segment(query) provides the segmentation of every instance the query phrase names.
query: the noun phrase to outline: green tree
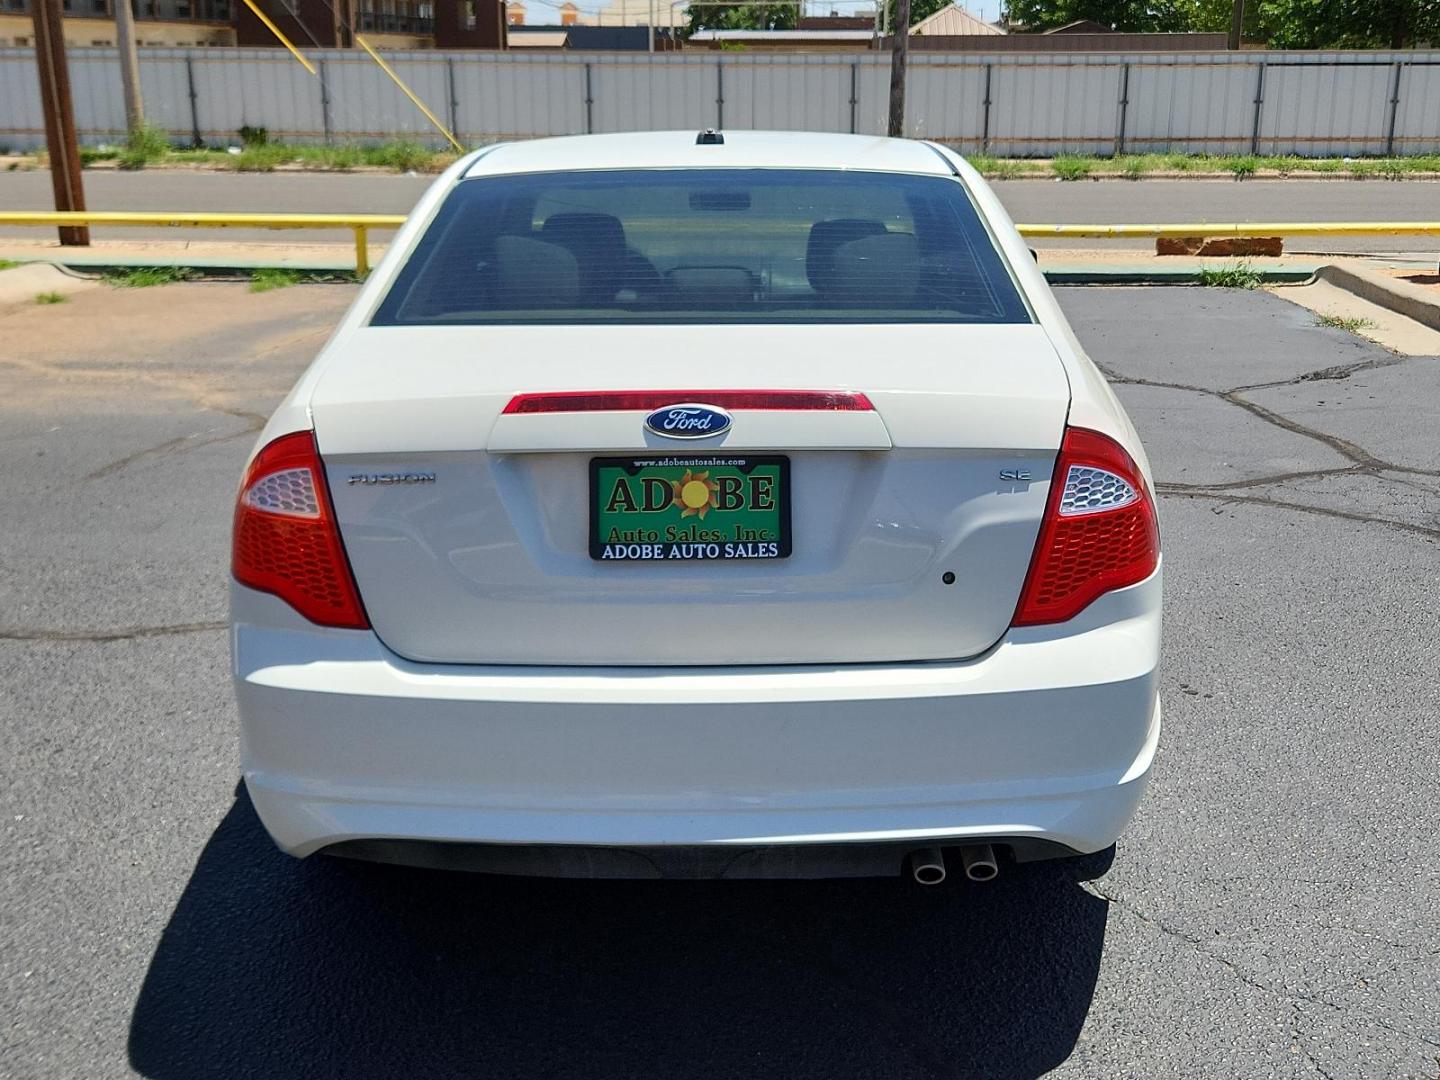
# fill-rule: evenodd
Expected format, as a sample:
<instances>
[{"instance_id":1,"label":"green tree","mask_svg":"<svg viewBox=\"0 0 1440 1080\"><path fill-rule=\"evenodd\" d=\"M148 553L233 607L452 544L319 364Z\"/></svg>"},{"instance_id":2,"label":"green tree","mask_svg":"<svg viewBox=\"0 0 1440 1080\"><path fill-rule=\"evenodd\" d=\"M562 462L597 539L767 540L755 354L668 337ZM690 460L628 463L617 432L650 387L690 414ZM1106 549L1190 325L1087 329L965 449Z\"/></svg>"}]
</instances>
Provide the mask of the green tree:
<instances>
[{"instance_id":1,"label":"green tree","mask_svg":"<svg viewBox=\"0 0 1440 1080\"><path fill-rule=\"evenodd\" d=\"M727 30L750 30L795 29L798 8L796 3L782 4L778 3L713 6L705 5L692 5L688 10L684 33L687 37L699 29Z\"/></svg>"},{"instance_id":2,"label":"green tree","mask_svg":"<svg viewBox=\"0 0 1440 1080\"><path fill-rule=\"evenodd\" d=\"M1041 31L1056 28L1078 20L1091 20L1121 32L1176 32L1190 29L1197 0L1008 0L1007 15L1011 23L1026 30Z\"/></svg>"},{"instance_id":3,"label":"green tree","mask_svg":"<svg viewBox=\"0 0 1440 1080\"><path fill-rule=\"evenodd\" d=\"M1254 6L1253 35L1277 48L1404 48L1420 42L1440 42L1440 4L1433 0L1249 0ZM1252 19L1247 17L1247 36L1252 32Z\"/></svg>"}]
</instances>

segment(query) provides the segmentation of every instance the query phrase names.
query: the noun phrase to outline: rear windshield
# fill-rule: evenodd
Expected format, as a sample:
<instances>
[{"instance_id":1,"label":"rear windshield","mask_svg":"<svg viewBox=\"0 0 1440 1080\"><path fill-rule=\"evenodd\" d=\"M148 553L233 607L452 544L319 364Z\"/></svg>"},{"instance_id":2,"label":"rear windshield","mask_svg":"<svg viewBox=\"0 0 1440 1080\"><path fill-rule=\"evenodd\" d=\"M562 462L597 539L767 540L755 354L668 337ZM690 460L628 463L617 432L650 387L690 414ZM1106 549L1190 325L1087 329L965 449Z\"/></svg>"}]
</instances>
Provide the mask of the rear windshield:
<instances>
[{"instance_id":1,"label":"rear windshield","mask_svg":"<svg viewBox=\"0 0 1440 1080\"><path fill-rule=\"evenodd\" d=\"M1014 323L1030 321L1027 310L961 184L945 177L814 170L662 170L649 169L515 175L462 181L449 196L372 320L375 325L627 323L900 322Z\"/></svg>"}]
</instances>

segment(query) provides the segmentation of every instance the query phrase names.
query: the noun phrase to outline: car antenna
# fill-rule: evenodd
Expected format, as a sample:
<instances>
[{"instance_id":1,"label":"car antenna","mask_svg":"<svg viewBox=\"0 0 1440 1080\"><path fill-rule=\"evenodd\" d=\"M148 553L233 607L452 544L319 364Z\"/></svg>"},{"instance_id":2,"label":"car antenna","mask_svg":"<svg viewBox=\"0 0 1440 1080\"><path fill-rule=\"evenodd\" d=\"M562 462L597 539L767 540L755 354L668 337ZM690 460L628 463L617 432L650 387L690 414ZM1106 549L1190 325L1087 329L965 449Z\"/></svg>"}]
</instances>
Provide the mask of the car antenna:
<instances>
[{"instance_id":1,"label":"car antenna","mask_svg":"<svg viewBox=\"0 0 1440 1080\"><path fill-rule=\"evenodd\" d=\"M707 128L700 132L697 136L696 141L696 145L724 145L724 135L715 129Z\"/></svg>"}]
</instances>

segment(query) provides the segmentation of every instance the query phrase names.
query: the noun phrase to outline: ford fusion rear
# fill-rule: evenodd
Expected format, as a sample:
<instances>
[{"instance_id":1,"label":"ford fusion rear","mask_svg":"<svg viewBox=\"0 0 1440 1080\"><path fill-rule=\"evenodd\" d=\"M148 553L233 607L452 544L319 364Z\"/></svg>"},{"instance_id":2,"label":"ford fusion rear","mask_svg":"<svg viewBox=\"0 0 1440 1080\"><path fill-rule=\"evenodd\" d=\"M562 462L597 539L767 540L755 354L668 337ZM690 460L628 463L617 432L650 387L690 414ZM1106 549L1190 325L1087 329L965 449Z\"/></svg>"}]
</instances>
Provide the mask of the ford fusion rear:
<instances>
[{"instance_id":1,"label":"ford fusion rear","mask_svg":"<svg viewBox=\"0 0 1440 1080\"><path fill-rule=\"evenodd\" d=\"M1007 216L981 179L952 152L926 143L843 136L679 133L554 139L488 148L461 160L433 185L325 348L270 421L246 470L236 509L231 615L245 782L262 821L281 848L501 871L626 876L880 874L910 869L920 881L942 880L947 862L982 880L1006 861L1095 852L1111 845L1136 810L1159 738L1160 553L1152 483L1133 427L1075 339Z\"/></svg>"}]
</instances>

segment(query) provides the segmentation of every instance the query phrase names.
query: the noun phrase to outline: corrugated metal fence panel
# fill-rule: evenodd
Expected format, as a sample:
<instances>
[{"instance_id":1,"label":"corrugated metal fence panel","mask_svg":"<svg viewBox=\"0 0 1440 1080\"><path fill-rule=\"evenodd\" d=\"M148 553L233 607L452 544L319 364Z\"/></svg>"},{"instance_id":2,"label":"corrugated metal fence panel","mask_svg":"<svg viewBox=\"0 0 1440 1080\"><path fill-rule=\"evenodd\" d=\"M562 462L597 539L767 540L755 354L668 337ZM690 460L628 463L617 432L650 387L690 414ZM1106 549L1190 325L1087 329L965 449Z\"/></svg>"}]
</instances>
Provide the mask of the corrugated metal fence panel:
<instances>
[{"instance_id":1,"label":"corrugated metal fence panel","mask_svg":"<svg viewBox=\"0 0 1440 1080\"><path fill-rule=\"evenodd\" d=\"M1314 156L1376 154L1384 152L1393 64L1382 61L1369 61L1341 66L1321 66L1310 62L1267 64L1259 145L1260 153L1301 154Z\"/></svg>"},{"instance_id":2,"label":"corrugated metal fence panel","mask_svg":"<svg viewBox=\"0 0 1440 1080\"><path fill-rule=\"evenodd\" d=\"M929 56L912 65L907 79L906 132L910 134L948 143L965 149L979 149L983 138L986 66L969 60L950 59L938 61Z\"/></svg>"},{"instance_id":3,"label":"corrugated metal fence panel","mask_svg":"<svg viewBox=\"0 0 1440 1080\"><path fill-rule=\"evenodd\" d=\"M837 56L803 54L745 57L719 54L723 58L724 125L733 130L801 130L845 133L852 131L852 75L855 65Z\"/></svg>"},{"instance_id":4,"label":"corrugated metal fence panel","mask_svg":"<svg viewBox=\"0 0 1440 1080\"><path fill-rule=\"evenodd\" d=\"M722 82L715 59L711 56L592 54L593 132L689 130L722 126L720 102Z\"/></svg>"},{"instance_id":5,"label":"corrugated metal fence panel","mask_svg":"<svg viewBox=\"0 0 1440 1080\"><path fill-rule=\"evenodd\" d=\"M1218 63L1204 60L1151 62L1148 58L1136 57L1130 62L1125 147L1128 152L1248 153L1251 144L1254 96L1258 67L1255 63Z\"/></svg>"},{"instance_id":6,"label":"corrugated metal fence panel","mask_svg":"<svg viewBox=\"0 0 1440 1080\"><path fill-rule=\"evenodd\" d=\"M1049 156L1062 152L1110 154L1119 143L1123 113L1124 148L1132 151L1247 152L1254 139L1260 152L1313 155L1385 153L1392 140L1395 153L1440 152L1440 51L1319 53L912 53L906 133L999 154ZM421 98L466 143L582 132L706 128L885 132L888 107L890 56L876 52L745 55L694 50L681 54L452 52L390 53L390 61ZM180 142L236 143L241 126L264 127L273 138L298 142L379 140L403 135L440 146L440 136L369 58L352 50L308 50L323 67L323 85L280 49L142 49L141 66L148 116ZM123 109L115 49L79 48L70 51L78 127L86 143L115 142L123 135ZM0 146L31 148L44 144L33 57L30 49L0 49ZM1401 69L1398 104L1392 105L1397 62ZM1255 97L1263 76L1263 98L1257 113ZM984 105L988 69L990 107Z\"/></svg>"},{"instance_id":7,"label":"corrugated metal fence panel","mask_svg":"<svg viewBox=\"0 0 1440 1080\"><path fill-rule=\"evenodd\" d=\"M271 138L305 142L321 142L325 129L320 82L281 50L233 50L242 53L241 63L229 58L232 50L189 50L194 72L202 139L219 144L238 143L240 127L265 128Z\"/></svg>"},{"instance_id":8,"label":"corrugated metal fence panel","mask_svg":"<svg viewBox=\"0 0 1440 1080\"><path fill-rule=\"evenodd\" d=\"M1024 156L1049 156L1061 153L1107 154L1113 151L1118 133L1118 106L1122 64L1093 61L1090 57L1072 63L1049 56L1025 57L995 63L991 91L993 99L990 144L993 154Z\"/></svg>"},{"instance_id":9,"label":"corrugated metal fence panel","mask_svg":"<svg viewBox=\"0 0 1440 1080\"><path fill-rule=\"evenodd\" d=\"M1428 63L1405 63L1401 75L1400 96L1395 119L1395 152L1402 154L1421 154L1440 153L1440 57Z\"/></svg>"},{"instance_id":10,"label":"corrugated metal fence panel","mask_svg":"<svg viewBox=\"0 0 1440 1080\"><path fill-rule=\"evenodd\" d=\"M454 71L457 108L457 137L468 146L502 139L583 133L587 131L586 66L559 55L533 56L486 53L454 53L446 56Z\"/></svg>"},{"instance_id":11,"label":"corrugated metal fence panel","mask_svg":"<svg viewBox=\"0 0 1440 1080\"><path fill-rule=\"evenodd\" d=\"M44 143L43 119L38 88L38 77L33 51L0 50L0 148L12 150L26 150Z\"/></svg>"}]
</instances>

